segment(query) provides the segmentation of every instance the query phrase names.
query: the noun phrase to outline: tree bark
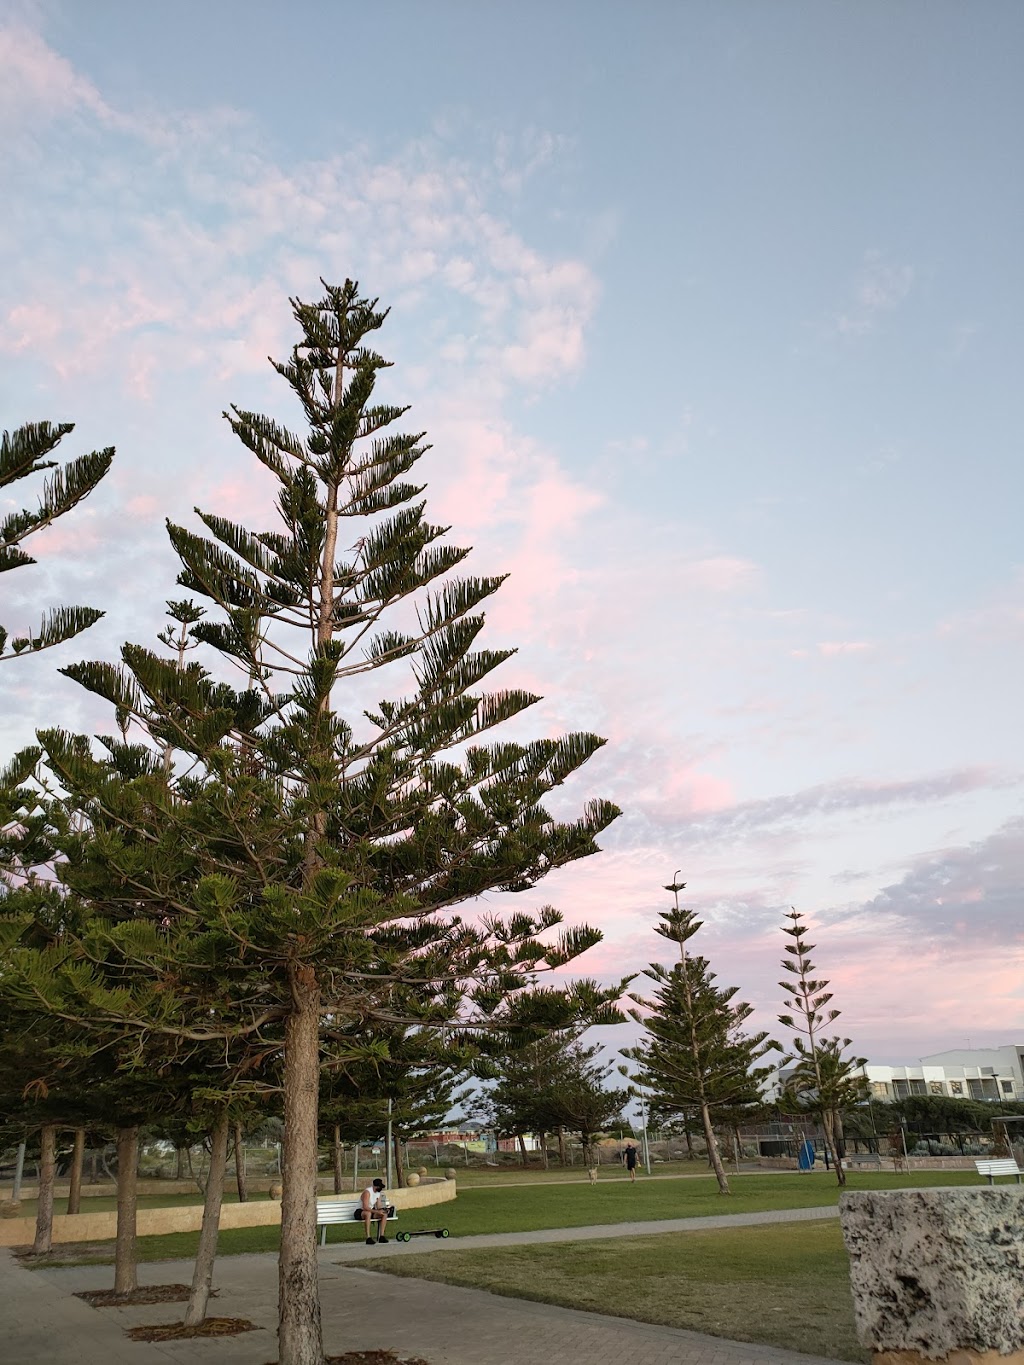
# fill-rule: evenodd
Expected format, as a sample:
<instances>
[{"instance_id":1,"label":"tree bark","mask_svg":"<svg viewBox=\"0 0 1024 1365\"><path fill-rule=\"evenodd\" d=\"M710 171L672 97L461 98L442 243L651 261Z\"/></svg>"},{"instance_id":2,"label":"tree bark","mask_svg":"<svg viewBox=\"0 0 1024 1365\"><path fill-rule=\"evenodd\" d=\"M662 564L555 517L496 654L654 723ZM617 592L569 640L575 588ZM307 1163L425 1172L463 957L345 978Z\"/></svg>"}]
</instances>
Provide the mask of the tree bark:
<instances>
[{"instance_id":1,"label":"tree bark","mask_svg":"<svg viewBox=\"0 0 1024 1365\"><path fill-rule=\"evenodd\" d=\"M41 1152L39 1170L36 1228L32 1250L33 1254L45 1254L51 1250L52 1241L56 1138L57 1128L55 1124L44 1124L40 1133Z\"/></svg>"},{"instance_id":2,"label":"tree bark","mask_svg":"<svg viewBox=\"0 0 1024 1365\"><path fill-rule=\"evenodd\" d=\"M333 1176L334 1192L337 1196L342 1192L343 1172L343 1153L340 1135L340 1126L336 1124L333 1127Z\"/></svg>"},{"instance_id":3,"label":"tree bark","mask_svg":"<svg viewBox=\"0 0 1024 1365\"><path fill-rule=\"evenodd\" d=\"M836 1140L834 1122L835 1118L834 1111L825 1108L822 1112L822 1121L824 1140L830 1158L833 1162L838 1185L843 1188L846 1184L846 1173Z\"/></svg>"},{"instance_id":4,"label":"tree bark","mask_svg":"<svg viewBox=\"0 0 1024 1365\"><path fill-rule=\"evenodd\" d=\"M114 1292L118 1294L129 1294L137 1289L136 1232L137 1194L138 1126L117 1128L117 1229L116 1234Z\"/></svg>"},{"instance_id":5,"label":"tree bark","mask_svg":"<svg viewBox=\"0 0 1024 1365\"><path fill-rule=\"evenodd\" d=\"M239 1204L248 1202L246 1162L243 1130L241 1123L235 1123L233 1133L233 1139L237 1192Z\"/></svg>"},{"instance_id":6,"label":"tree bark","mask_svg":"<svg viewBox=\"0 0 1024 1365\"><path fill-rule=\"evenodd\" d=\"M516 1137L520 1152L521 1165L525 1168L529 1166L528 1157L525 1142L525 1135L521 1132L517 1132Z\"/></svg>"},{"instance_id":7,"label":"tree bark","mask_svg":"<svg viewBox=\"0 0 1024 1365\"><path fill-rule=\"evenodd\" d=\"M70 1177L67 1211L69 1215L80 1213L80 1203L85 1147L85 1128L75 1128L74 1145Z\"/></svg>"},{"instance_id":8,"label":"tree bark","mask_svg":"<svg viewBox=\"0 0 1024 1365\"><path fill-rule=\"evenodd\" d=\"M396 1188L404 1188L406 1183L405 1174L405 1162L402 1150L401 1138L396 1133L393 1138L394 1162Z\"/></svg>"},{"instance_id":9,"label":"tree bark","mask_svg":"<svg viewBox=\"0 0 1024 1365\"><path fill-rule=\"evenodd\" d=\"M212 1133L210 1164L204 1201L204 1210L189 1299L183 1325L190 1327L198 1326L205 1320L212 1284L219 1230L219 1224L227 1162L229 1121L226 1108L218 1117ZM237 1144L238 1126L235 1132Z\"/></svg>"},{"instance_id":10,"label":"tree bark","mask_svg":"<svg viewBox=\"0 0 1024 1365\"><path fill-rule=\"evenodd\" d=\"M731 1194L717 1139L713 1127L709 1108L707 1103L701 1103L700 1108L701 1119L707 1147L709 1161L714 1171L718 1185L720 1193L727 1195Z\"/></svg>"},{"instance_id":11,"label":"tree bark","mask_svg":"<svg viewBox=\"0 0 1024 1365\"><path fill-rule=\"evenodd\" d=\"M279 1365L323 1365L323 1352L316 1251L316 1192L318 1138L319 1050L320 991L315 971L308 963L291 966L292 1007L285 1025L284 1107L284 1157L281 1234L279 1265Z\"/></svg>"},{"instance_id":12,"label":"tree bark","mask_svg":"<svg viewBox=\"0 0 1024 1365\"><path fill-rule=\"evenodd\" d=\"M181 1181L185 1179L186 1171L185 1150L182 1146L176 1149L176 1172L175 1179Z\"/></svg>"},{"instance_id":13,"label":"tree bark","mask_svg":"<svg viewBox=\"0 0 1024 1365\"><path fill-rule=\"evenodd\" d=\"M549 1170L549 1164L547 1146L547 1134L543 1132L540 1134L541 1154L541 1165L543 1170Z\"/></svg>"},{"instance_id":14,"label":"tree bark","mask_svg":"<svg viewBox=\"0 0 1024 1365\"><path fill-rule=\"evenodd\" d=\"M566 1152L564 1128L560 1126L557 1133L558 1142L559 1160L561 1167L566 1167Z\"/></svg>"}]
</instances>

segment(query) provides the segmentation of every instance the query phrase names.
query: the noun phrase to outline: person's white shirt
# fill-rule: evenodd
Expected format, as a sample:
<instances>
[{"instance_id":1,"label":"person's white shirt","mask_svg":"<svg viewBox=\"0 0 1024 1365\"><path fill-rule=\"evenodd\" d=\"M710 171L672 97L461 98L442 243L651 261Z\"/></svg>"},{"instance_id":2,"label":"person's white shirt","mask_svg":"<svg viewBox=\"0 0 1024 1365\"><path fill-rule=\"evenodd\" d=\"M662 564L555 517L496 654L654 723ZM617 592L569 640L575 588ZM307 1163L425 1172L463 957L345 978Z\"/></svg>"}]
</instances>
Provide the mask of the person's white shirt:
<instances>
[{"instance_id":1,"label":"person's white shirt","mask_svg":"<svg viewBox=\"0 0 1024 1365\"><path fill-rule=\"evenodd\" d=\"M368 1204L363 1204L370 1209L387 1207L386 1189L378 1191L371 1185L366 1188L363 1192L364 1196L369 1196Z\"/></svg>"}]
</instances>

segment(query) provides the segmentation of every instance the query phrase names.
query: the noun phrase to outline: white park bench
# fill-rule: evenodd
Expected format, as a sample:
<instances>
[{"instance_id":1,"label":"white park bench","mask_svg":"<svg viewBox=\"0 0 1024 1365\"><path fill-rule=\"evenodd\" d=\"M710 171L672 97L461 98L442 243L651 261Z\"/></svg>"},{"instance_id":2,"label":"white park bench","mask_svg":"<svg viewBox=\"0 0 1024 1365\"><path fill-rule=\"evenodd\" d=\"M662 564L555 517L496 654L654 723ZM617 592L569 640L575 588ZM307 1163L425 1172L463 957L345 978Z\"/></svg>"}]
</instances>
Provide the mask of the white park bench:
<instances>
[{"instance_id":1,"label":"white park bench","mask_svg":"<svg viewBox=\"0 0 1024 1365\"><path fill-rule=\"evenodd\" d=\"M848 1167L873 1167L881 1170L881 1155L877 1152L847 1152L843 1158L844 1164Z\"/></svg>"},{"instance_id":2,"label":"white park bench","mask_svg":"<svg viewBox=\"0 0 1024 1365\"><path fill-rule=\"evenodd\" d=\"M362 1206L361 1197L350 1198L317 1199L316 1204L318 1229L322 1229L320 1240L320 1246L326 1245L327 1227L332 1224L349 1223L362 1220ZM397 1221L397 1210L390 1203L387 1210L389 1223Z\"/></svg>"},{"instance_id":3,"label":"white park bench","mask_svg":"<svg viewBox=\"0 0 1024 1365\"><path fill-rule=\"evenodd\" d=\"M991 1158L989 1159L975 1159L975 1164L978 1174L986 1176L991 1186L996 1176L1015 1176L1018 1184L1021 1183L1022 1172L1013 1158Z\"/></svg>"}]
</instances>

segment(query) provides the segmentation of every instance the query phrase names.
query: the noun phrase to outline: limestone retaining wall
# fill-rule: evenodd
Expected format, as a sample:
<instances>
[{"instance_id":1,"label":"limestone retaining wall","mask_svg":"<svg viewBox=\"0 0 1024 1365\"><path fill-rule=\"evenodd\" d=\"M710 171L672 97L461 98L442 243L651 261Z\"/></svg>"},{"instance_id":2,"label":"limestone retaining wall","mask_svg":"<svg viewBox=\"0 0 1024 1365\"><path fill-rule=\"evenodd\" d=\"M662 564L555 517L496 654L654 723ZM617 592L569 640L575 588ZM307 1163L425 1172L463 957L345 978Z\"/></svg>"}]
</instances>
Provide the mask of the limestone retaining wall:
<instances>
[{"instance_id":1,"label":"limestone retaining wall","mask_svg":"<svg viewBox=\"0 0 1024 1365\"><path fill-rule=\"evenodd\" d=\"M53 1222L53 1244L113 1239L116 1233L116 1210L55 1216ZM137 1232L139 1236L195 1231L201 1227L202 1204L189 1206L139 1209L137 1216ZM220 1229L273 1225L281 1222L281 1206L279 1201L262 1199L241 1204L233 1203L221 1205ZM418 1187L389 1190L389 1198L398 1210L416 1209L456 1199L456 1181L440 1178L425 1180ZM35 1233L35 1217L0 1219L0 1246L20 1246L32 1243Z\"/></svg>"}]
</instances>

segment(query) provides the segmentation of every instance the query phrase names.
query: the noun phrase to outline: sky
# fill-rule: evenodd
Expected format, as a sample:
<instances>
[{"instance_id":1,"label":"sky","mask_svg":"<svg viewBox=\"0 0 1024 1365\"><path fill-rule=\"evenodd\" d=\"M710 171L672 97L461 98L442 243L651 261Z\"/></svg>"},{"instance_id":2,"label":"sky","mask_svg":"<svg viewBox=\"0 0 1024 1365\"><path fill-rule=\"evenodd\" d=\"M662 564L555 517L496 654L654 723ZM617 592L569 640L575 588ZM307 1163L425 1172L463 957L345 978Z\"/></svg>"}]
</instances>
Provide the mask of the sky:
<instances>
[{"instance_id":1,"label":"sky","mask_svg":"<svg viewBox=\"0 0 1024 1365\"><path fill-rule=\"evenodd\" d=\"M609 981L664 957L653 927L676 869L705 925L694 944L776 1035L784 913L803 911L847 1034L871 1061L904 1063L943 1049L1024 1041L1024 742L1020 720L1024 627L1020 386L1024 193L1019 172L1024 11L1015 0L970 6L938 0L743 0L521 3L222 0L154 7L127 0L0 0L0 427L41 419L75 421L67 454L115 444L115 469L89 501L32 543L39 566L4 576L1 620L30 626L51 601L102 606L105 620L69 646L2 670L0 752L28 742L41 724L98 732L110 718L56 667L153 639L177 572L163 520L195 525L194 507L270 526L270 492L221 417L231 403L290 420L289 397L268 363L296 339L288 301L351 277L393 310L378 343L393 362L384 397L413 406L408 422L430 435L428 513L473 550L469 568L511 574L488 613L487 644L518 648L496 680L542 693L530 734L593 729L609 742L558 798L562 814L601 794L623 807L598 856L555 873L527 897L605 932L576 970Z\"/></svg>"}]
</instances>

